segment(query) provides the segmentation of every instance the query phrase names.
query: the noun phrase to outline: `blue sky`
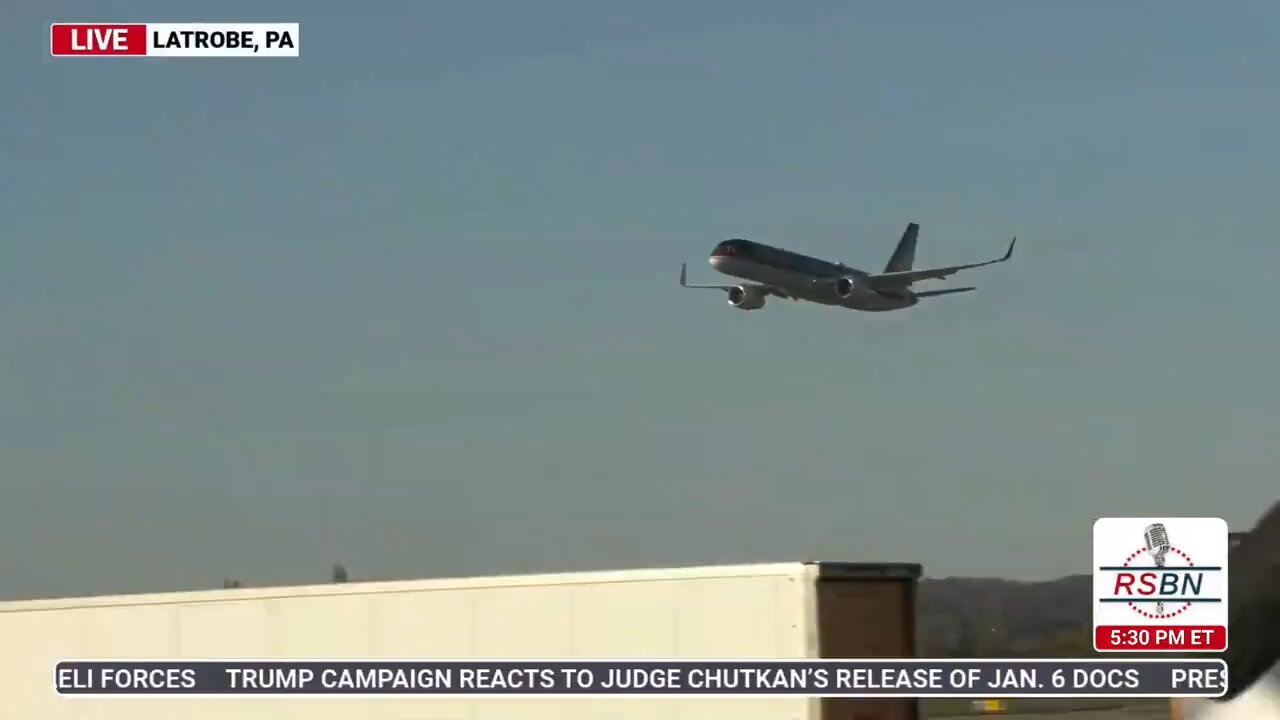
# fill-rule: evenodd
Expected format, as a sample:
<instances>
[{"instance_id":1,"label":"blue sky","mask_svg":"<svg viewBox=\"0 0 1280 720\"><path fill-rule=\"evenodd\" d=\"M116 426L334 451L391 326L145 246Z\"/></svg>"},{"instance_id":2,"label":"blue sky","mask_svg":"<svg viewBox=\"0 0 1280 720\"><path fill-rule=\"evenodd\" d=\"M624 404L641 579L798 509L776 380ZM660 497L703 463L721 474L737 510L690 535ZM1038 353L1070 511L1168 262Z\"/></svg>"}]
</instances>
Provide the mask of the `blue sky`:
<instances>
[{"instance_id":1,"label":"blue sky","mask_svg":"<svg viewBox=\"0 0 1280 720\"><path fill-rule=\"evenodd\" d=\"M1277 383L1275 196L1280 183L1279 7L1272 3L1048 3L674 2L384 2L334 11L319 3L119 2L54 2L4 10L0 46L0 332L0 593L10 597L208 587L231 575L251 585L323 580L336 560L358 577L404 577L806 558L920 561L930 573L1038 578L1088 570L1091 521L1104 515L1219 515L1246 527L1275 497ZM678 289L678 264L708 281L707 254L717 240L742 236L877 270L908 221L921 222L919 265L986 260L1019 235L1015 262L963 276L981 290L880 317L776 301L754 314L729 309L720 295ZM48 57L49 21L300 21L299 60L79 60Z\"/></svg>"}]
</instances>

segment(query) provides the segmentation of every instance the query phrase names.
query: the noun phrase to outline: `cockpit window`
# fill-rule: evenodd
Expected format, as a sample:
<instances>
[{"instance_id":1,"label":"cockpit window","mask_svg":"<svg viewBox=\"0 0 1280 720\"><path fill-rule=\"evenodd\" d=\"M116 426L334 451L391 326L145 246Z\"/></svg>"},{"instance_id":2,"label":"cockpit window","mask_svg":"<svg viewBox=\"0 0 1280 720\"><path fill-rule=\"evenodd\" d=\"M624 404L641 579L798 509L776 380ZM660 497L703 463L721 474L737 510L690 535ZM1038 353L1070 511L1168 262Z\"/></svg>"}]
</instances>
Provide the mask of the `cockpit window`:
<instances>
[{"instance_id":1,"label":"cockpit window","mask_svg":"<svg viewBox=\"0 0 1280 720\"><path fill-rule=\"evenodd\" d=\"M730 240L719 243L713 250L712 257L727 257L742 256L747 254L747 247L741 240Z\"/></svg>"}]
</instances>

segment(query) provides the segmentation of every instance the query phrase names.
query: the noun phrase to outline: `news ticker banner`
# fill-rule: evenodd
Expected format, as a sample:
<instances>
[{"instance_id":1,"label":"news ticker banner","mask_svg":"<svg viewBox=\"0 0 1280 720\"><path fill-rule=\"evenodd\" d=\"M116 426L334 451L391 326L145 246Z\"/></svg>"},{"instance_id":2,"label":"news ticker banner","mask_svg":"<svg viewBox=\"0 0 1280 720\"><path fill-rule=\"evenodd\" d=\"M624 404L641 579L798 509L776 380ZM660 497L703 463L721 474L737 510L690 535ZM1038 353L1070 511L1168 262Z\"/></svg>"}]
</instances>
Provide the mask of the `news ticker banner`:
<instances>
[{"instance_id":1,"label":"news ticker banner","mask_svg":"<svg viewBox=\"0 0 1280 720\"><path fill-rule=\"evenodd\" d=\"M263 58L299 56L300 28L299 23L52 23L50 33L50 53L56 57L248 57Z\"/></svg>"},{"instance_id":2,"label":"news ticker banner","mask_svg":"<svg viewBox=\"0 0 1280 720\"><path fill-rule=\"evenodd\" d=\"M1228 602L1227 567L1230 543L1228 525L1222 518L1197 517L1165 518L1100 518L1093 527L1094 649L1104 652L1221 652L1227 648Z\"/></svg>"},{"instance_id":3,"label":"news ticker banner","mask_svg":"<svg viewBox=\"0 0 1280 720\"><path fill-rule=\"evenodd\" d=\"M590 697L619 696L750 697L773 696L836 697L959 697L982 698L1052 697L1221 697L1228 689L1227 667L1221 659L1093 659L975 659L627 660L67 660L55 664L54 685L58 695L89 697L181 696L192 697L405 696L474 697Z\"/></svg>"}]
</instances>

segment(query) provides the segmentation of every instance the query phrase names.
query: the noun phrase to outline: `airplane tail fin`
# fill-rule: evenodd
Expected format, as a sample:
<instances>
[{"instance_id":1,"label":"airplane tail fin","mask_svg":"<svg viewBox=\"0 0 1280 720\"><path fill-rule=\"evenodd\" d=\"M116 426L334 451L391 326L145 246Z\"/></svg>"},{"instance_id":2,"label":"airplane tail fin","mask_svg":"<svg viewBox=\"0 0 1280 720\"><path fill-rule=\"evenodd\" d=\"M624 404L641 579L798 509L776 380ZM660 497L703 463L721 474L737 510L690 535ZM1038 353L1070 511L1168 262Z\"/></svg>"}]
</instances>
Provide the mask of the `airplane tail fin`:
<instances>
[{"instance_id":1,"label":"airplane tail fin","mask_svg":"<svg viewBox=\"0 0 1280 720\"><path fill-rule=\"evenodd\" d=\"M897 245L883 272L887 273L909 271L913 267L919 225L913 222L908 225Z\"/></svg>"}]
</instances>

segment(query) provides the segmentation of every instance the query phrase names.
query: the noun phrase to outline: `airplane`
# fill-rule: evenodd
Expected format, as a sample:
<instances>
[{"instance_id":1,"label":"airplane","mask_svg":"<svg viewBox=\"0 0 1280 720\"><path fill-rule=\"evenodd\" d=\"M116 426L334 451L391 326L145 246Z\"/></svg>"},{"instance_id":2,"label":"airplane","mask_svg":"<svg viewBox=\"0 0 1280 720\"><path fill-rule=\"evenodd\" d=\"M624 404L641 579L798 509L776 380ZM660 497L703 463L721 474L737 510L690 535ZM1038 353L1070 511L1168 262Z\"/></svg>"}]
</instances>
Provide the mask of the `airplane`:
<instances>
[{"instance_id":1,"label":"airplane","mask_svg":"<svg viewBox=\"0 0 1280 720\"><path fill-rule=\"evenodd\" d=\"M731 285L709 284L691 284L687 282L687 263L681 266L680 284L683 288L718 289L726 292L730 306L744 310L755 310L763 307L768 296L804 301L868 312L882 312L913 307L921 299L972 291L975 287L917 291L910 288L916 281L945 278L959 271L1007 261L1011 258L1016 242L1016 235L1001 258L981 262L928 269L913 269L919 225L913 222L908 225L882 273L870 273L838 263L833 263L745 239L730 239L717 244L709 257L709 264L718 272L748 281Z\"/></svg>"}]
</instances>

